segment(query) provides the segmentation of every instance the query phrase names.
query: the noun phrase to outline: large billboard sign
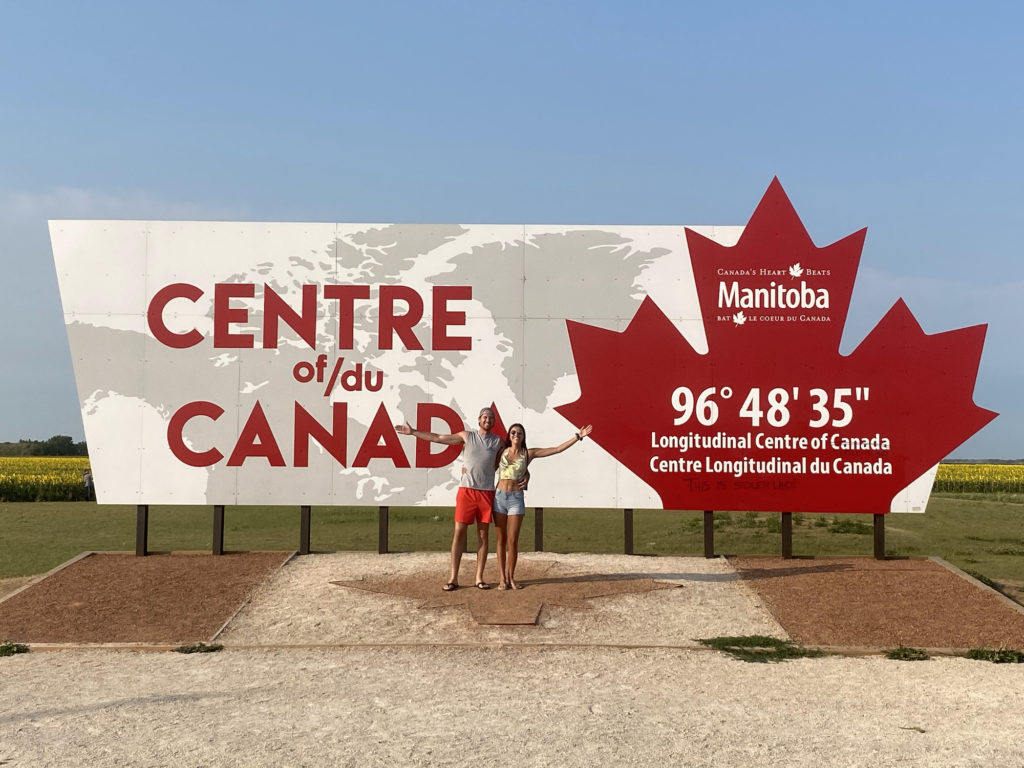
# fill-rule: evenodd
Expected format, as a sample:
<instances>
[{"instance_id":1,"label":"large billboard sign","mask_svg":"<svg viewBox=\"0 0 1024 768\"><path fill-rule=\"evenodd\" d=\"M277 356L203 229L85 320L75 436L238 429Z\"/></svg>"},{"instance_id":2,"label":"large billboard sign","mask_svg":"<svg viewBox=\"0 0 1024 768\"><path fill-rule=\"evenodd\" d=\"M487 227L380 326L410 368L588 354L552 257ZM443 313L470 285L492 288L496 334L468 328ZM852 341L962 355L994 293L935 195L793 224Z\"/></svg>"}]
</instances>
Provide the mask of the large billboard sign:
<instances>
[{"instance_id":1,"label":"large billboard sign","mask_svg":"<svg viewBox=\"0 0 1024 768\"><path fill-rule=\"evenodd\" d=\"M864 233L816 249L776 180L745 227L321 224L107 221L53 221L51 237L98 497L102 503L451 505L460 474L459 447L434 445L397 434L393 426L406 420L418 429L442 433L474 428L479 408L494 404L502 426L522 421L533 447L560 444L582 424L593 423L592 439L533 468L528 504L538 506L850 512L923 511L937 462L996 415L972 404L984 326L927 336L899 301L852 354L840 356L839 347Z\"/></svg>"}]
</instances>

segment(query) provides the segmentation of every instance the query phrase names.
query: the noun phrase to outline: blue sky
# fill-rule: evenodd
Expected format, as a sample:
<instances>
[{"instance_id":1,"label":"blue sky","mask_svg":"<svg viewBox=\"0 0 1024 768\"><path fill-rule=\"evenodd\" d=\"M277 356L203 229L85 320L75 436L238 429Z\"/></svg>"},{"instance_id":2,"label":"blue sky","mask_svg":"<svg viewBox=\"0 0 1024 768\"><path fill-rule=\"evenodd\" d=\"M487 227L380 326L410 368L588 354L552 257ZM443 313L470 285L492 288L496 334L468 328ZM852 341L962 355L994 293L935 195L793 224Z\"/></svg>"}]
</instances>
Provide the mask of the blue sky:
<instances>
[{"instance_id":1,"label":"blue sky","mask_svg":"<svg viewBox=\"0 0 1024 768\"><path fill-rule=\"evenodd\" d=\"M50 218L88 218L619 224L744 224L774 175L779 177L816 243L822 246L866 226L868 233L842 350L849 352L899 296L929 333L985 322L990 325L974 400L1002 415L951 455L966 458L1023 458L1024 370L1018 335L1024 326L1024 279L1019 232L1024 192L1024 99L1021 95L1023 7L1009 3L930 3L392 2L373 3L4 3L0 39L0 264L4 273L0 321L0 441L83 434L46 226Z\"/></svg>"}]
</instances>

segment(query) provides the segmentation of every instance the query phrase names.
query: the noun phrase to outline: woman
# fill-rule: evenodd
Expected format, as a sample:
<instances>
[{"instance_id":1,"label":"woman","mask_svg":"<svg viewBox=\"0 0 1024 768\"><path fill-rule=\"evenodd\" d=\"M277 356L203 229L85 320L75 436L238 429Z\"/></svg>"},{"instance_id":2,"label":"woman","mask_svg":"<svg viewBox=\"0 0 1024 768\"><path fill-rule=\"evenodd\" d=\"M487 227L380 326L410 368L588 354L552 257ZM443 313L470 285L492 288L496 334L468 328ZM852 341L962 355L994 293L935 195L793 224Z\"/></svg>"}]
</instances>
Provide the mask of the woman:
<instances>
[{"instance_id":1,"label":"woman","mask_svg":"<svg viewBox=\"0 0 1024 768\"><path fill-rule=\"evenodd\" d=\"M518 540L525 513L524 491L528 480L527 466L533 459L551 456L562 452L591 433L592 426L588 425L579 430L574 437L554 448L527 448L525 429L520 423L514 423L509 429L505 443L496 460L496 467L499 479L496 487L494 513L497 538L497 551L500 583L498 590L522 588L514 579L518 555Z\"/></svg>"}]
</instances>

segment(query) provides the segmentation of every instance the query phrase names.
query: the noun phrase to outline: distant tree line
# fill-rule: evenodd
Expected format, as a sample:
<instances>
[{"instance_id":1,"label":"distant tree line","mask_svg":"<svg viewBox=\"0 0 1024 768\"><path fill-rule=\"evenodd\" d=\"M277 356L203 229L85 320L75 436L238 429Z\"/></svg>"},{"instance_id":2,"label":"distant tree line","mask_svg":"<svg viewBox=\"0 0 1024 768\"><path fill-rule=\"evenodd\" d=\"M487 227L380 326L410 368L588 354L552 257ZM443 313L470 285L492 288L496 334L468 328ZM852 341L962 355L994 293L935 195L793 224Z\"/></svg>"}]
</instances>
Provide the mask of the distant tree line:
<instances>
[{"instance_id":1,"label":"distant tree line","mask_svg":"<svg viewBox=\"0 0 1024 768\"><path fill-rule=\"evenodd\" d=\"M56 435L44 441L22 440L15 442L0 442L0 456L88 456L86 442L74 442L70 436L62 435Z\"/></svg>"},{"instance_id":2,"label":"distant tree line","mask_svg":"<svg viewBox=\"0 0 1024 768\"><path fill-rule=\"evenodd\" d=\"M1015 465L1024 464L1024 458L1012 459L952 459L948 458L942 460L941 464L971 464L994 465Z\"/></svg>"}]
</instances>

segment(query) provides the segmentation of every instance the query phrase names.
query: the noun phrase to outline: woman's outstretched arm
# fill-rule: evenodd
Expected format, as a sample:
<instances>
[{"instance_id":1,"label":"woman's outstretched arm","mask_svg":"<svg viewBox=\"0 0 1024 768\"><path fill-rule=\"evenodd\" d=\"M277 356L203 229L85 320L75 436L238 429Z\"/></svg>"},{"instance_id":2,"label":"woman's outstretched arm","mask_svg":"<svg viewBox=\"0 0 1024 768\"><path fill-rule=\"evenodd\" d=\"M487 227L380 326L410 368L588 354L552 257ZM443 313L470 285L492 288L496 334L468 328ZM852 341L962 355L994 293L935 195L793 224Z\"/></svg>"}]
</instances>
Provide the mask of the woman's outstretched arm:
<instances>
[{"instance_id":1,"label":"woman's outstretched arm","mask_svg":"<svg viewBox=\"0 0 1024 768\"><path fill-rule=\"evenodd\" d=\"M576 443L583 440L592 430L592 425L587 425L579 430L574 437L559 445L554 447L544 448L532 448L528 451L530 459L540 458L555 455L564 451Z\"/></svg>"}]
</instances>

